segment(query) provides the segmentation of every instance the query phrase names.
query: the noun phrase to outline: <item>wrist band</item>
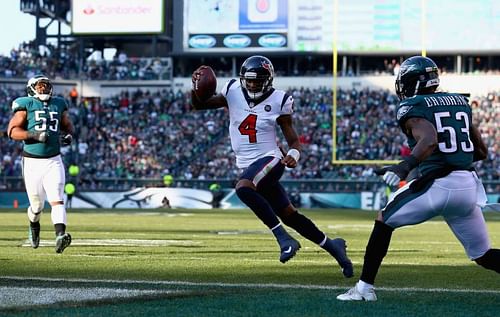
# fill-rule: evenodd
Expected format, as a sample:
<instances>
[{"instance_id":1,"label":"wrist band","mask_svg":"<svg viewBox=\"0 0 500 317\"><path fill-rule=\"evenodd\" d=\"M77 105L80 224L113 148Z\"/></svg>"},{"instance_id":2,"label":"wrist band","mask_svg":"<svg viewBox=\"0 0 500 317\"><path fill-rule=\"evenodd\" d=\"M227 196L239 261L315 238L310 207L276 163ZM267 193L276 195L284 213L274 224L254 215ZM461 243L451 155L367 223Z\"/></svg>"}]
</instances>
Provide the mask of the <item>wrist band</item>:
<instances>
[{"instance_id":1,"label":"wrist band","mask_svg":"<svg viewBox=\"0 0 500 317\"><path fill-rule=\"evenodd\" d=\"M300 152L296 149L293 148L291 149L287 152L287 156L290 156L294 158L296 162L298 162L300 157Z\"/></svg>"},{"instance_id":2,"label":"wrist band","mask_svg":"<svg viewBox=\"0 0 500 317\"><path fill-rule=\"evenodd\" d=\"M419 161L418 160L414 155L411 155L403 160L407 163L410 170L418 166L419 165Z\"/></svg>"}]
</instances>

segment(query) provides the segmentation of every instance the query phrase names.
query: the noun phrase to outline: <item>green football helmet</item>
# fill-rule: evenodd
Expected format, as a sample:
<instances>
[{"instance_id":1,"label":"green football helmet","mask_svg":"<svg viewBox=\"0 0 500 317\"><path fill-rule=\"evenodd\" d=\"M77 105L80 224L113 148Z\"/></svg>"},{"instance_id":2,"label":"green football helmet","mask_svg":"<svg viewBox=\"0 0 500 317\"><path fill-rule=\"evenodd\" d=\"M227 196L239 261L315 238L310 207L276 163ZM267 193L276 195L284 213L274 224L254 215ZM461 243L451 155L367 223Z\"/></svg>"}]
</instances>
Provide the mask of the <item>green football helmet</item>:
<instances>
[{"instance_id":1,"label":"green football helmet","mask_svg":"<svg viewBox=\"0 0 500 317\"><path fill-rule=\"evenodd\" d=\"M437 88L440 82L438 72L438 67L432 59L421 56L414 56L407 59L401 64L395 84L395 90L400 100L402 100L421 94L429 93L431 87Z\"/></svg>"}]
</instances>

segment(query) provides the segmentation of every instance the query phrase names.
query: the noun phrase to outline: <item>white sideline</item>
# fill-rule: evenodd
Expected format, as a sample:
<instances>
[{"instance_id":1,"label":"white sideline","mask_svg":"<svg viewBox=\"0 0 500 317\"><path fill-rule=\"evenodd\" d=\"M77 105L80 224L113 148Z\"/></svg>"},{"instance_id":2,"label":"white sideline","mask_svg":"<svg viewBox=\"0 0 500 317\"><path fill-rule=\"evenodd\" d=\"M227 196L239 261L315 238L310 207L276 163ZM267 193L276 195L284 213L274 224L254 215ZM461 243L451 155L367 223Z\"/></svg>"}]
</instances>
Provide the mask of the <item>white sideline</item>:
<instances>
[{"instance_id":1,"label":"white sideline","mask_svg":"<svg viewBox=\"0 0 500 317\"><path fill-rule=\"evenodd\" d=\"M33 277L0 276L0 281L5 280L27 281L31 280L35 281L54 282L97 283L132 284L167 285L190 286L230 287L245 288L268 288L289 289L298 288L302 289L344 290L349 287L337 285L317 285L295 284L258 283L226 283L204 282L172 281L159 281L137 280L119 280L97 279L73 279ZM476 289L461 289L437 288L389 287L376 287L376 290L392 292L402 292L400 291L415 292L442 293L473 293L496 294L500 294L500 290Z\"/></svg>"}]
</instances>

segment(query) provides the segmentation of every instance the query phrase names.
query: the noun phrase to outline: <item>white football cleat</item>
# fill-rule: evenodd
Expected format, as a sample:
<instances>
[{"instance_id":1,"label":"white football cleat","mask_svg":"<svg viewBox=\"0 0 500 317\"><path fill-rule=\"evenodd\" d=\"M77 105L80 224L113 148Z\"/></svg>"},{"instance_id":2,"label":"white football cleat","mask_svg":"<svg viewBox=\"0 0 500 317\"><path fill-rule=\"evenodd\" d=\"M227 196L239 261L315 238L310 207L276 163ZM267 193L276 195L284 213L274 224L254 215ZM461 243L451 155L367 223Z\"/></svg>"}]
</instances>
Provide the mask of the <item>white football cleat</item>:
<instances>
[{"instance_id":1,"label":"white football cleat","mask_svg":"<svg viewBox=\"0 0 500 317\"><path fill-rule=\"evenodd\" d=\"M337 296L337 299L343 301L376 301L377 297L375 293L373 288L370 288L362 292L358 291L357 283L353 288L349 289L346 293L341 294Z\"/></svg>"}]
</instances>

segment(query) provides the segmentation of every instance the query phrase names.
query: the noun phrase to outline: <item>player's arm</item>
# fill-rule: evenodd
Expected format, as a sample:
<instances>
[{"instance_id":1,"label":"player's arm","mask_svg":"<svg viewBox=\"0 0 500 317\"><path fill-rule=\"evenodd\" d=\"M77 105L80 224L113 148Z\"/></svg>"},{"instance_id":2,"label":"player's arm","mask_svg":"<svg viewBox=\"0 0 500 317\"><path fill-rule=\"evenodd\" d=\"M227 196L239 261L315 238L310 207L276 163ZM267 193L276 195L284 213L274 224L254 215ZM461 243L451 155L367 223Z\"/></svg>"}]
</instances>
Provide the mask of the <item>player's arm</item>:
<instances>
[{"instance_id":1,"label":"player's arm","mask_svg":"<svg viewBox=\"0 0 500 317\"><path fill-rule=\"evenodd\" d=\"M405 122L405 127L413 136L417 142L415 146L412 151L411 156L414 156L419 163L424 160L433 153L438 143L437 136L437 132L434 126L428 120L421 118L414 117L409 119Z\"/></svg>"},{"instance_id":2,"label":"player's arm","mask_svg":"<svg viewBox=\"0 0 500 317\"><path fill-rule=\"evenodd\" d=\"M64 145L70 145L73 139L72 135L74 131L73 125L69 116L68 111L64 111L61 116L61 125L60 129L61 131L61 143Z\"/></svg>"},{"instance_id":3,"label":"player's arm","mask_svg":"<svg viewBox=\"0 0 500 317\"><path fill-rule=\"evenodd\" d=\"M487 157L488 149L481 137L480 131L474 126L472 126L470 130L470 134L471 140L474 146L474 153L473 160L474 162L486 159Z\"/></svg>"},{"instance_id":4,"label":"player's arm","mask_svg":"<svg viewBox=\"0 0 500 317\"><path fill-rule=\"evenodd\" d=\"M297 166L297 163L300 157L301 146L298 135L293 127L292 119L292 115L282 115L276 120L279 125L287 142L289 149L281 163L285 164L288 167L293 168Z\"/></svg>"},{"instance_id":5,"label":"player's arm","mask_svg":"<svg viewBox=\"0 0 500 317\"><path fill-rule=\"evenodd\" d=\"M191 91L191 103L194 109L198 110L213 109L224 107L228 106L226 98L220 93L211 97L204 101L200 100L197 96L193 89ZM198 81L201 75L201 70L207 66L201 66L193 72L192 76L192 80L193 86L196 81Z\"/></svg>"},{"instance_id":6,"label":"player's arm","mask_svg":"<svg viewBox=\"0 0 500 317\"><path fill-rule=\"evenodd\" d=\"M430 122L425 119L417 117L411 117L404 123L404 127L408 134L411 134L417 142L410 156L403 159L403 161L398 164L386 167L375 171L376 174L381 175L386 184L390 186L395 186L402 180L406 179L411 170L418 167L419 163L426 159L426 158L432 154L437 145L437 132L434 126Z\"/></svg>"},{"instance_id":7,"label":"player's arm","mask_svg":"<svg viewBox=\"0 0 500 317\"><path fill-rule=\"evenodd\" d=\"M16 141L32 140L40 142L46 142L48 135L46 131L27 131L25 127L27 123L27 111L16 111L9 122L7 133L8 137Z\"/></svg>"},{"instance_id":8,"label":"player's arm","mask_svg":"<svg viewBox=\"0 0 500 317\"><path fill-rule=\"evenodd\" d=\"M199 110L214 109L224 107L228 107L226 98L221 94L214 95L214 96L204 101L200 101L193 90L191 90L191 103L193 107L195 110Z\"/></svg>"}]
</instances>

